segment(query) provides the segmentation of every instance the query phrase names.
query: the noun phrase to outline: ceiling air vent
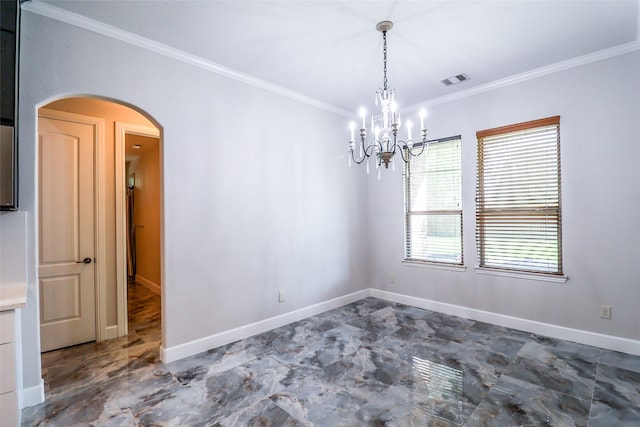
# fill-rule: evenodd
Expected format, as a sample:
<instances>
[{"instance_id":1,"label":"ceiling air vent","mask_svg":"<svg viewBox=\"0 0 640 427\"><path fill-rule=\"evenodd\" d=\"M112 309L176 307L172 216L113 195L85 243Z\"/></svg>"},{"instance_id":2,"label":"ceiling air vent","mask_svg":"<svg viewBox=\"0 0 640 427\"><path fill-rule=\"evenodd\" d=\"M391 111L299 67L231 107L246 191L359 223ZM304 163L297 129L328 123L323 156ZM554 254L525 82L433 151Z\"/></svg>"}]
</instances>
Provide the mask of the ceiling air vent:
<instances>
[{"instance_id":1,"label":"ceiling air vent","mask_svg":"<svg viewBox=\"0 0 640 427\"><path fill-rule=\"evenodd\" d=\"M445 86L449 86L454 85L460 83L469 79L469 77L465 74L459 74L448 78L441 81Z\"/></svg>"}]
</instances>

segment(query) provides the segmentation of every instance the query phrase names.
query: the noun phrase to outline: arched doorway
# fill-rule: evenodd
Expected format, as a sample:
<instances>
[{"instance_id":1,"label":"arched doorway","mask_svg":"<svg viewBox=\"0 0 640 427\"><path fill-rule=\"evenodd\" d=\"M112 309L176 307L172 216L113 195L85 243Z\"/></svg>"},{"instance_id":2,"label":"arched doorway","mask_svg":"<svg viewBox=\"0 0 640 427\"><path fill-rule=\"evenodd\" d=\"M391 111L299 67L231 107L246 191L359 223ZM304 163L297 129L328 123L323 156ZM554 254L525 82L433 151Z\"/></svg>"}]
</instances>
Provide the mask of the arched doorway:
<instances>
[{"instance_id":1,"label":"arched doorway","mask_svg":"<svg viewBox=\"0 0 640 427\"><path fill-rule=\"evenodd\" d=\"M48 103L39 109L39 174L39 239L39 262L41 342L43 352L88 342L94 342L88 348L94 355L97 351L121 348L131 348L141 342L146 343L145 351L154 346L157 353L161 345L160 318L160 301L162 269L162 204L161 131L158 125L135 108L116 101L90 97L67 97ZM153 161L145 161L146 170L137 172L139 183L144 182L155 191L154 217L153 224L127 224L126 210L127 160L132 144L127 145L127 138L142 136L154 147L155 170L151 170ZM155 227L156 244L154 248L156 273L147 282L147 288L127 281L127 230L137 226L147 231ZM139 323L139 318L132 318L132 314L150 317L143 329L150 334L146 341L140 337L140 328L128 330L132 319ZM84 321L87 332L77 337L71 332L73 320ZM73 135L73 123L79 123L77 129L84 130L92 149L84 148L82 138ZM46 353L43 357L43 370L47 370L49 359L59 359ZM93 215L93 224L82 223L83 218ZM126 296L134 296L135 314L130 308L132 304ZM151 304L156 307L145 311L140 304ZM89 285L83 285L83 275L88 276ZM82 232L87 235L93 234L93 239L83 239ZM94 314L80 320L85 313ZM90 275L86 271L93 272L93 284Z\"/></svg>"}]
</instances>

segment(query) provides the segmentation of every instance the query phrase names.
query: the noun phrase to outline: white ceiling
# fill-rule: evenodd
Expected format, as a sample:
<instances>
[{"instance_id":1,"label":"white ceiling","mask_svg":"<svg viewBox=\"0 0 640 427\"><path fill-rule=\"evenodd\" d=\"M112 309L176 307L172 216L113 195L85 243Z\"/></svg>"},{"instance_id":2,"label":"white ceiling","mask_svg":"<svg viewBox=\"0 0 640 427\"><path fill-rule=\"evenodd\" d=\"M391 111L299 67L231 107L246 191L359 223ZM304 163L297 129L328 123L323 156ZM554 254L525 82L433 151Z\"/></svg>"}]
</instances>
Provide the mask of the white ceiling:
<instances>
[{"instance_id":1,"label":"white ceiling","mask_svg":"<svg viewBox=\"0 0 640 427\"><path fill-rule=\"evenodd\" d=\"M401 107L416 104L601 51L639 43L639 0L572 0L550 1L537 0L395 1L304 1L241 0L121 1L99 0L58 1L42 0L50 4L158 42L329 104L343 110L356 111L361 104L373 104L374 93L382 84L382 36L374 27L380 20L392 20L395 26L388 34L388 72L390 87L397 89L396 98ZM461 73L467 74L471 80L446 88L440 80Z\"/></svg>"}]
</instances>

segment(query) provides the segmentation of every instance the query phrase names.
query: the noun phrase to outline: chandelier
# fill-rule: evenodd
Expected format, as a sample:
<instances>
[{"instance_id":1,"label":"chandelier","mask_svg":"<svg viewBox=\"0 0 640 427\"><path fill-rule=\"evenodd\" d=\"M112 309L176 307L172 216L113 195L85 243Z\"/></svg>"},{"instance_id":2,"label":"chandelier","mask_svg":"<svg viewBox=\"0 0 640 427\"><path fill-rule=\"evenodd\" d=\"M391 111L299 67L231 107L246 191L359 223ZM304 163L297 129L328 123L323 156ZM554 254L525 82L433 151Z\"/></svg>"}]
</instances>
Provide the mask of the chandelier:
<instances>
[{"instance_id":1,"label":"chandelier","mask_svg":"<svg viewBox=\"0 0 640 427\"><path fill-rule=\"evenodd\" d=\"M361 165L366 159L367 173L369 173L369 158L374 156L377 169L383 162L386 169L390 162L395 170L393 158L398 150L402 159L406 164L413 157L419 156L425 151L427 130L424 125L425 109L420 110L420 140L415 143L412 137L412 123L408 120L405 125L406 129L406 139L402 139L398 135L401 125L401 118L397 110L393 89L389 89L387 75L387 33L393 26L392 21L381 21L376 26L376 30L382 32L383 41L384 74L383 87L376 92L375 105L381 108L380 113L376 115L372 114L370 120L370 126L367 130L366 113L365 108L360 108L361 126L359 130L359 155L356 159L355 122L350 122L349 157L348 155L349 167L354 162ZM368 133L372 134L367 141Z\"/></svg>"}]
</instances>

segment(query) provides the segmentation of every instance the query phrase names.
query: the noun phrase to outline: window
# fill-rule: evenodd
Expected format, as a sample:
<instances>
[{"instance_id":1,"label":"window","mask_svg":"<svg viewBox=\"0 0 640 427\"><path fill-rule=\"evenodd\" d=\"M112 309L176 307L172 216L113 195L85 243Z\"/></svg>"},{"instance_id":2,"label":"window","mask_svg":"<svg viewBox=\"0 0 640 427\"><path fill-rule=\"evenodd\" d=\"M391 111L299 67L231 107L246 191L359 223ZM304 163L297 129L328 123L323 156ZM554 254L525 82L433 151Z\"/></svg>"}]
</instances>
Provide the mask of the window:
<instances>
[{"instance_id":1,"label":"window","mask_svg":"<svg viewBox=\"0 0 640 427\"><path fill-rule=\"evenodd\" d=\"M423 261L461 265L463 261L462 238L462 191L461 156L461 137L455 137L431 141L422 155L411 160L404 168L405 212L406 259L412 261Z\"/></svg>"},{"instance_id":2,"label":"window","mask_svg":"<svg viewBox=\"0 0 640 427\"><path fill-rule=\"evenodd\" d=\"M479 267L562 275L561 217L560 200L560 165L559 116L477 132L478 154L476 193L476 238L479 262Z\"/></svg>"}]
</instances>

